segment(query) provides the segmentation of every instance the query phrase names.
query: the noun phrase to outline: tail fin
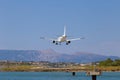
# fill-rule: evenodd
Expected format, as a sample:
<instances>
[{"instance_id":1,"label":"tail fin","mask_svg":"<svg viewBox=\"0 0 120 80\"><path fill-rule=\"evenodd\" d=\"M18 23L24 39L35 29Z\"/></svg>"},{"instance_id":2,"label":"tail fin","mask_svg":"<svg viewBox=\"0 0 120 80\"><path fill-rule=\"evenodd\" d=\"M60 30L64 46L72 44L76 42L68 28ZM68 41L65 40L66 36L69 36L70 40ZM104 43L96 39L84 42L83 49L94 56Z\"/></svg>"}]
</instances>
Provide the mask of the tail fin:
<instances>
[{"instance_id":1,"label":"tail fin","mask_svg":"<svg viewBox=\"0 0 120 80\"><path fill-rule=\"evenodd\" d=\"M66 36L66 26L64 26L64 36Z\"/></svg>"}]
</instances>

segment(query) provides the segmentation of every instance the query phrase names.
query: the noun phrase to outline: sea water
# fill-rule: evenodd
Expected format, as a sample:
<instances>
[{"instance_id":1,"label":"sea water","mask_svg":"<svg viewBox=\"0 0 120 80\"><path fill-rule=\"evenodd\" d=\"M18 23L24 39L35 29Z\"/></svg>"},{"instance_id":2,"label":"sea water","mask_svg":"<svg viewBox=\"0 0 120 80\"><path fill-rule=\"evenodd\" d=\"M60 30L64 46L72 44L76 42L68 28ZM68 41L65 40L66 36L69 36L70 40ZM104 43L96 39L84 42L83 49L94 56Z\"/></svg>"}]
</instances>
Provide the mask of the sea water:
<instances>
[{"instance_id":1,"label":"sea water","mask_svg":"<svg viewBox=\"0 0 120 80\"><path fill-rule=\"evenodd\" d=\"M91 77L92 76L86 76L86 73L84 72L77 72L75 76L74 75L73 77L71 72L0 72L0 80L92 80ZM97 80L120 80L120 72L103 72L101 76L97 76Z\"/></svg>"}]
</instances>

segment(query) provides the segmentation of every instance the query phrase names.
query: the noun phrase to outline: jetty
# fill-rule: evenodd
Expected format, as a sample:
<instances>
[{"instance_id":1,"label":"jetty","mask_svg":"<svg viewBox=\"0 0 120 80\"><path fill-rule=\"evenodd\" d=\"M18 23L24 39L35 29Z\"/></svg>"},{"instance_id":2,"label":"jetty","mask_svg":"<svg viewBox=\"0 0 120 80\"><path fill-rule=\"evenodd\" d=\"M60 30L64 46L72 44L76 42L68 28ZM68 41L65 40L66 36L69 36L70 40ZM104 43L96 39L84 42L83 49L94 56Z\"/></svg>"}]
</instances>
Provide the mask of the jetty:
<instances>
[{"instance_id":1,"label":"jetty","mask_svg":"<svg viewBox=\"0 0 120 80\"><path fill-rule=\"evenodd\" d=\"M101 72L99 71L90 71L86 72L87 77L88 76L92 76L92 80L97 80L97 76L100 76L101 74Z\"/></svg>"}]
</instances>

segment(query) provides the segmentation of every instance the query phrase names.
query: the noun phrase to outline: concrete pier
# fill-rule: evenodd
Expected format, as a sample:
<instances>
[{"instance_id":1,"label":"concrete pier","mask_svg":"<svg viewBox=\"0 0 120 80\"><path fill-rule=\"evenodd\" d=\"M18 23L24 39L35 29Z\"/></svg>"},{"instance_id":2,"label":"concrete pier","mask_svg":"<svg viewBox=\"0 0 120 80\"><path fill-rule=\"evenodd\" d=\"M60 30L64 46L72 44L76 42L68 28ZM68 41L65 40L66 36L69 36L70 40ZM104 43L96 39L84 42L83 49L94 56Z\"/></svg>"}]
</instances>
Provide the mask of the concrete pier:
<instances>
[{"instance_id":1,"label":"concrete pier","mask_svg":"<svg viewBox=\"0 0 120 80\"><path fill-rule=\"evenodd\" d=\"M97 76L102 74L101 73L100 71L90 71L86 73L88 76L97 75Z\"/></svg>"},{"instance_id":2,"label":"concrete pier","mask_svg":"<svg viewBox=\"0 0 120 80\"><path fill-rule=\"evenodd\" d=\"M72 75L75 76L77 74L74 72L72 72Z\"/></svg>"},{"instance_id":3,"label":"concrete pier","mask_svg":"<svg viewBox=\"0 0 120 80\"><path fill-rule=\"evenodd\" d=\"M96 80L96 75L92 75L92 80Z\"/></svg>"},{"instance_id":4,"label":"concrete pier","mask_svg":"<svg viewBox=\"0 0 120 80\"><path fill-rule=\"evenodd\" d=\"M97 80L97 76L101 75L101 72L99 71L100 72L96 71L90 71L85 74L88 76L92 76L92 80Z\"/></svg>"}]
</instances>

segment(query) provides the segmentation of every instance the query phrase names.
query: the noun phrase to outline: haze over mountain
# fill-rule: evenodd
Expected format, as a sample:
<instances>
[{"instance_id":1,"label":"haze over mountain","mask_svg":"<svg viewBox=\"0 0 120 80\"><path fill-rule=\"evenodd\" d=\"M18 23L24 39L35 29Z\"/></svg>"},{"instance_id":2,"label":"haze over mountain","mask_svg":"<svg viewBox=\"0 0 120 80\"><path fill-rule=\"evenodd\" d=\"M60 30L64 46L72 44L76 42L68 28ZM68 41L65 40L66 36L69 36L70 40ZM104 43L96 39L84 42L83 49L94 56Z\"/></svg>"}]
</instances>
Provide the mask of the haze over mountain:
<instances>
[{"instance_id":1,"label":"haze over mountain","mask_svg":"<svg viewBox=\"0 0 120 80\"><path fill-rule=\"evenodd\" d=\"M68 54L55 52L55 51L51 49L46 49L48 50L0 50L0 60L4 60L19 61L42 61L57 62L72 62L83 63L92 62L104 60L108 58L115 59L116 59L120 58L120 57L114 56L107 56L90 53L82 52L76 52L73 54Z\"/></svg>"}]
</instances>

